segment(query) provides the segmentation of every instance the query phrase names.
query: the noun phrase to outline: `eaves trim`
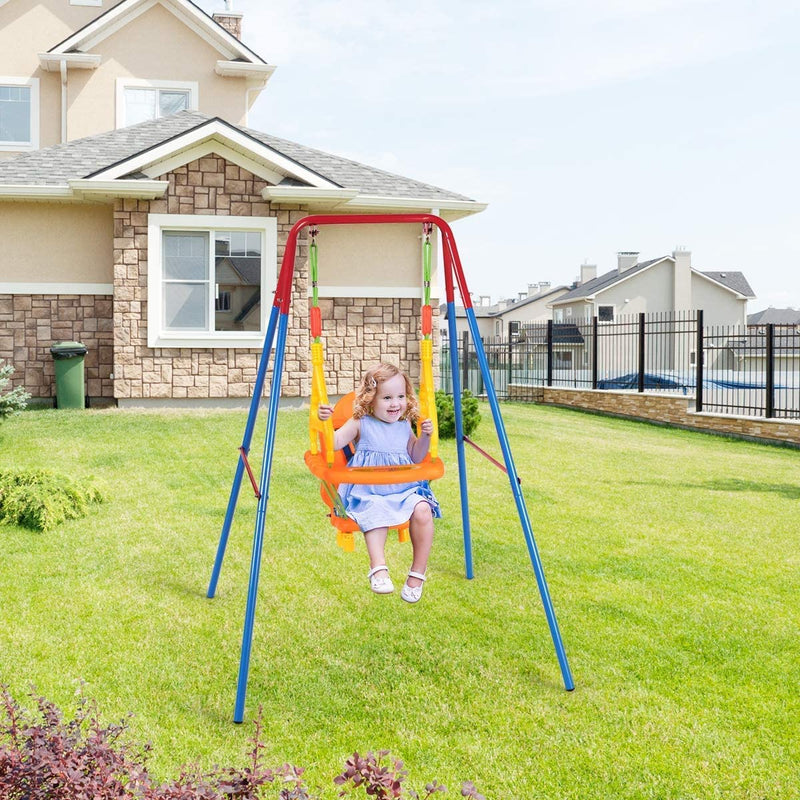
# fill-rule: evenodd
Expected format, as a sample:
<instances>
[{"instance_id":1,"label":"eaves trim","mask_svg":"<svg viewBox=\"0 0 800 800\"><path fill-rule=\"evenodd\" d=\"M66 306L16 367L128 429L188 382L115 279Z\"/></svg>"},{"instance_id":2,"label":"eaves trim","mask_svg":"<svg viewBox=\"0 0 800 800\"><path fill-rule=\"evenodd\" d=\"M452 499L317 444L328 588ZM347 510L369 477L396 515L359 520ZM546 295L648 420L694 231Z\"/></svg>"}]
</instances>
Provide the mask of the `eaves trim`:
<instances>
[{"instance_id":1,"label":"eaves trim","mask_svg":"<svg viewBox=\"0 0 800 800\"><path fill-rule=\"evenodd\" d=\"M183 149L187 149L207 139L216 138L234 149L240 149L244 152L275 166L279 170L294 178L317 187L328 188L343 188L219 118L213 118L189 130L175 135L134 155L113 163L86 177L101 179L116 179L132 172L144 170L147 166L168 158Z\"/></svg>"}]
</instances>

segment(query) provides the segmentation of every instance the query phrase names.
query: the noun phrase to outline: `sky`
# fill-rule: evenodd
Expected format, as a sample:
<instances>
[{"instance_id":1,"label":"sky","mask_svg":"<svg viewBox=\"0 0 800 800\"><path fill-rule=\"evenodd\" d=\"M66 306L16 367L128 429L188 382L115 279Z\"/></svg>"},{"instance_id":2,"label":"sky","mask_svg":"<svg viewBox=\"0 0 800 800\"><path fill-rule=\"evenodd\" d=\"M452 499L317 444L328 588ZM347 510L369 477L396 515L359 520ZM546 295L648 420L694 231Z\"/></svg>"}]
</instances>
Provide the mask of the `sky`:
<instances>
[{"instance_id":1,"label":"sky","mask_svg":"<svg viewBox=\"0 0 800 800\"><path fill-rule=\"evenodd\" d=\"M454 191L489 205L486 211L452 224L470 292L498 299L524 293L530 283L569 284L579 276L581 263L597 264L599 275L615 268L617 251L639 251L641 261L667 255L679 247L690 250L697 270L742 270L757 296L748 306L749 313L771 306L800 308L800 5L796 0L434 0L306 0L301 3L266 0L233 0L233 10L243 15L243 42L277 68L252 110L247 124L253 128ZM194 0L205 12L224 11L224 0Z\"/></svg>"}]
</instances>

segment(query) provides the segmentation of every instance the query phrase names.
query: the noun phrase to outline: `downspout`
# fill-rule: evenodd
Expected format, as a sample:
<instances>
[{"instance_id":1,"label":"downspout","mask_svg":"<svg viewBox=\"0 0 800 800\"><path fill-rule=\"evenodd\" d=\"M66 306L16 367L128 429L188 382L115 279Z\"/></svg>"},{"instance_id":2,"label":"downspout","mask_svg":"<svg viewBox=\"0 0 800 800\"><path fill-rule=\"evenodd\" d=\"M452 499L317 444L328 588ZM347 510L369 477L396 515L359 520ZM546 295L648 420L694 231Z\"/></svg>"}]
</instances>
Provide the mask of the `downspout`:
<instances>
[{"instance_id":1,"label":"downspout","mask_svg":"<svg viewBox=\"0 0 800 800\"><path fill-rule=\"evenodd\" d=\"M258 93L263 91L265 83L263 83L259 86L251 86L246 88L245 97L245 109L244 122L245 126L249 126L249 111L252 105L250 99L251 93L255 92Z\"/></svg>"},{"instance_id":2,"label":"downspout","mask_svg":"<svg viewBox=\"0 0 800 800\"><path fill-rule=\"evenodd\" d=\"M68 98L67 85L67 79L68 73L66 59L62 58L60 62L61 84L61 142L64 143L67 141L67 102Z\"/></svg>"}]
</instances>

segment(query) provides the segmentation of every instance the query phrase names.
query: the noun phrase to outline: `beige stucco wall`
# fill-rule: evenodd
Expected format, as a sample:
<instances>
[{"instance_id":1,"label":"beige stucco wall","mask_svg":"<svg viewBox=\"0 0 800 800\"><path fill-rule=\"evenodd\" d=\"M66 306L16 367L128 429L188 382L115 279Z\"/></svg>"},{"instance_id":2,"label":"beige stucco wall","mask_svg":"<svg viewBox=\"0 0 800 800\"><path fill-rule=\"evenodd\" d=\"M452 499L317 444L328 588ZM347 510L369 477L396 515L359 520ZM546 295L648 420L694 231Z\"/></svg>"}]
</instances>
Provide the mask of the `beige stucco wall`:
<instances>
[{"instance_id":1,"label":"beige stucco wall","mask_svg":"<svg viewBox=\"0 0 800 800\"><path fill-rule=\"evenodd\" d=\"M692 274L692 287L693 303L695 308L704 310L704 325L746 325L746 300L737 298L734 294L721 288L711 281L696 274Z\"/></svg>"},{"instance_id":2,"label":"beige stucco wall","mask_svg":"<svg viewBox=\"0 0 800 800\"><path fill-rule=\"evenodd\" d=\"M245 100L246 80L237 78L224 78L215 74L214 67L221 55L164 7L156 5L127 25L92 48L92 52L102 55L102 64L94 71L75 70L70 72L68 138L72 140L117 127L116 110L117 77L160 81L198 82L198 110L221 117L235 124L244 124L246 115Z\"/></svg>"},{"instance_id":3,"label":"beige stucco wall","mask_svg":"<svg viewBox=\"0 0 800 800\"><path fill-rule=\"evenodd\" d=\"M109 205L79 205L47 203L16 203L0 202L0 283L90 283L113 284L113 211Z\"/></svg>"},{"instance_id":4,"label":"beige stucco wall","mask_svg":"<svg viewBox=\"0 0 800 800\"><path fill-rule=\"evenodd\" d=\"M39 79L40 101L40 126L39 147L45 147L58 143L61 139L61 75L41 70L37 53L46 52L112 6L117 2L105 2L103 7L71 6L68 0L14 0L0 7L0 76L31 77ZM14 156L14 151L0 151L0 158ZM70 81L76 71L70 71Z\"/></svg>"},{"instance_id":5,"label":"beige stucco wall","mask_svg":"<svg viewBox=\"0 0 800 800\"><path fill-rule=\"evenodd\" d=\"M615 316L620 315L626 316L643 312L650 313L673 311L673 265L668 262L636 274L603 292L597 296L594 314L598 305L615 305Z\"/></svg>"},{"instance_id":6,"label":"beige stucco wall","mask_svg":"<svg viewBox=\"0 0 800 800\"><path fill-rule=\"evenodd\" d=\"M223 117L234 124L244 124L246 117L246 80L242 78L221 78L213 70L222 55L161 5L157 5L90 49L102 57L101 65L95 70L69 69L67 81L67 139L72 140L116 128L116 77L164 81L198 82L199 111ZM61 75L41 70L37 54L48 50L118 3L114 0L105 1L102 7L71 6L68 0L14 0L0 7L0 76L38 78L40 92L39 147L47 147L61 142ZM16 155L13 151L0 151L0 158Z\"/></svg>"},{"instance_id":7,"label":"beige stucco wall","mask_svg":"<svg viewBox=\"0 0 800 800\"><path fill-rule=\"evenodd\" d=\"M421 231L419 225L382 225L343 226L331 225L322 226L318 238L319 284L323 286L340 287L392 287L417 288L421 296L422 286L422 254ZM432 261L435 269L435 253Z\"/></svg>"}]
</instances>

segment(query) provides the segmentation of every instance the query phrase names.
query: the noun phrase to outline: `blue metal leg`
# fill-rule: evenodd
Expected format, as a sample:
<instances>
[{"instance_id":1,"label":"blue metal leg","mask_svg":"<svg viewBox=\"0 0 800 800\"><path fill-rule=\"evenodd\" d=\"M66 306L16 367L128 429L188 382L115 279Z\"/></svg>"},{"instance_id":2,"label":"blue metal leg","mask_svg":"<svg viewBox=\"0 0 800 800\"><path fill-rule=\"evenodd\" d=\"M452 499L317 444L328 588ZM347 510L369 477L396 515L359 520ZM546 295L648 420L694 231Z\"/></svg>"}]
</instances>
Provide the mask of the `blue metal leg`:
<instances>
[{"instance_id":1,"label":"blue metal leg","mask_svg":"<svg viewBox=\"0 0 800 800\"><path fill-rule=\"evenodd\" d=\"M458 358L458 344L456 322L455 304L452 300L448 305L448 326L450 345L451 370L454 404L456 435L457 458L458 462L465 560L465 569L466 577L470 579L474 578L467 479L464 442L463 441L463 421L460 380Z\"/></svg>"},{"instance_id":2,"label":"blue metal leg","mask_svg":"<svg viewBox=\"0 0 800 800\"><path fill-rule=\"evenodd\" d=\"M258 586L263 545L264 531L269 492L280 391L288 322L288 314L282 314L280 318L269 406L262 467L259 486L260 496L257 508L245 620L243 633L234 717L234 722L239 723L243 721Z\"/></svg>"},{"instance_id":3,"label":"blue metal leg","mask_svg":"<svg viewBox=\"0 0 800 800\"><path fill-rule=\"evenodd\" d=\"M570 691L575 688L560 633L533 533L528 513L518 479L503 421L501 415L494 385L486 358L473 309L467 308L466 315L488 397L499 441L503 454L510 484L512 489L530 558L535 574L546 616L555 648L566 690Z\"/></svg>"},{"instance_id":4,"label":"blue metal leg","mask_svg":"<svg viewBox=\"0 0 800 800\"><path fill-rule=\"evenodd\" d=\"M251 441L261 398L279 314L278 306L273 306L262 352L242 443L245 453L249 453ZM233 481L226 513L210 581L207 593L207 598L214 598L223 562L236 505L245 468L243 459L240 453Z\"/></svg>"}]
</instances>

